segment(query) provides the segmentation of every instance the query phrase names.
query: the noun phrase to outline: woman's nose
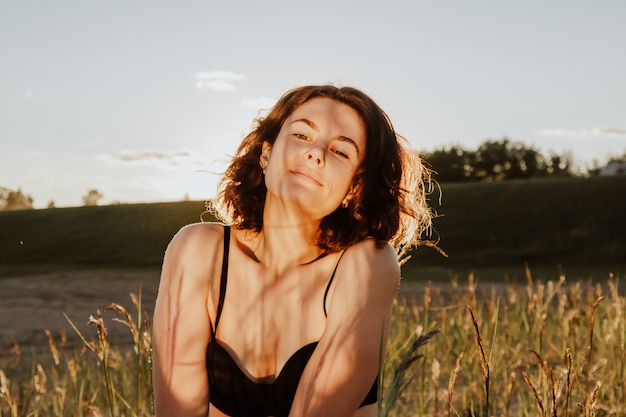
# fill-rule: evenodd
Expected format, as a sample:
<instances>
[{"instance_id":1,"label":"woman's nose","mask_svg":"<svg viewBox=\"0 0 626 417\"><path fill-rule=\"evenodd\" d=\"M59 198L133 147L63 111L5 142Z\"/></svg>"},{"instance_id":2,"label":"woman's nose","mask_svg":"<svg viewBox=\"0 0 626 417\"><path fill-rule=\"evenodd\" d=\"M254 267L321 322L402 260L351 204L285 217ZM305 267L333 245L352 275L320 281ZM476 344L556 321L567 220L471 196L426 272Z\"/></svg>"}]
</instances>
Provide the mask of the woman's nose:
<instances>
[{"instance_id":1,"label":"woman's nose","mask_svg":"<svg viewBox=\"0 0 626 417\"><path fill-rule=\"evenodd\" d=\"M316 146L312 146L308 150L305 155L305 159L313 161L316 165L323 165L324 163L324 150L320 147L322 146L318 146L314 145Z\"/></svg>"}]
</instances>

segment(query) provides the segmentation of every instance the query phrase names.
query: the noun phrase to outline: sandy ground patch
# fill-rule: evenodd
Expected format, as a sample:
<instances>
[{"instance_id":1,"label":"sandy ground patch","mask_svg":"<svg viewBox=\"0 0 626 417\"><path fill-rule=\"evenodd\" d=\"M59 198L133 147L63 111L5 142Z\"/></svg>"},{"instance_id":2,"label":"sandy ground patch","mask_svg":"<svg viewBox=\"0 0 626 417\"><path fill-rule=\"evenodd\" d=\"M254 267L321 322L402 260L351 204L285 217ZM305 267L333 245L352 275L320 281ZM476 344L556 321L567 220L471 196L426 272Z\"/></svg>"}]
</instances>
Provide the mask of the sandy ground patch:
<instances>
[{"instance_id":1,"label":"sandy ground patch","mask_svg":"<svg viewBox=\"0 0 626 417\"><path fill-rule=\"evenodd\" d=\"M136 318L137 313L130 297L131 292L138 293L141 286L142 300L142 310L147 311L151 318L158 287L159 270L149 271L79 271L57 272L35 275L1 277L0 283L0 354L4 354L17 343L22 351L46 349L48 345L45 329L49 329L55 337L59 337L61 332L65 332L70 346L80 344L78 337L62 314L65 313L89 340L96 339L96 330L94 325L87 325L89 315L96 315L96 310L101 309L113 303L117 303L125 307ZM117 315L111 311L103 314L112 343L130 343L132 338L126 326L110 320Z\"/></svg>"}]
</instances>

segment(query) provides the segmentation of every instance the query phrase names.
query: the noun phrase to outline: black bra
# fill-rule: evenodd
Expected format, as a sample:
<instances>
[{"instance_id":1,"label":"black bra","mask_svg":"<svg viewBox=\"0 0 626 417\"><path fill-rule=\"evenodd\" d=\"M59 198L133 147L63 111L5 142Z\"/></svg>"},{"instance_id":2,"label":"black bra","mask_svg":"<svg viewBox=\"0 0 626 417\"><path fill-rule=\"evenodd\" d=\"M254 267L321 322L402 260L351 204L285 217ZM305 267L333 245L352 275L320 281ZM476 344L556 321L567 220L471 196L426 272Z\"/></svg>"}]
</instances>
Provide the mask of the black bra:
<instances>
[{"instance_id":1,"label":"black bra","mask_svg":"<svg viewBox=\"0 0 626 417\"><path fill-rule=\"evenodd\" d=\"M224 230L224 252L221 276L219 299L215 322L215 326L211 326L212 337L207 348L206 361L210 393L210 403L222 412L232 417L265 417L269 416L282 417L288 416L300 379L305 368L318 343L314 342L306 345L297 350L284 365L276 379L271 383L257 383L252 381L240 368L224 347L216 340L215 335L223 307L227 280L230 229L227 225ZM377 402L378 381L378 376L361 405L362 406ZM324 296L324 312L326 313L325 304L328 291L337 267L335 267Z\"/></svg>"}]
</instances>

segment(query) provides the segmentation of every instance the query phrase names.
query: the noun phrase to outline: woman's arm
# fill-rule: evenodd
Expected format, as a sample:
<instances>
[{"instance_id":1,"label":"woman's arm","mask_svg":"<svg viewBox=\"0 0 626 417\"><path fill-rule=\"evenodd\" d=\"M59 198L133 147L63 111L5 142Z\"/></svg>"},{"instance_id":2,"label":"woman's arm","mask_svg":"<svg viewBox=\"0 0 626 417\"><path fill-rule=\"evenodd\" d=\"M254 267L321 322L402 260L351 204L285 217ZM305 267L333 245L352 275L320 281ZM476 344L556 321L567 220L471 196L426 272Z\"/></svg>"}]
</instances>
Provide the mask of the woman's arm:
<instances>
[{"instance_id":1,"label":"woman's arm","mask_svg":"<svg viewBox=\"0 0 626 417\"><path fill-rule=\"evenodd\" d=\"M354 415L375 380L379 367L380 349L385 347L389 333L393 299L397 291L400 274L399 265L394 251L388 244L379 249L373 241L367 240L348 249L339 264L329 299L328 317L324 333L302 376L289 417L344 417Z\"/></svg>"},{"instance_id":2,"label":"woman's arm","mask_svg":"<svg viewBox=\"0 0 626 417\"><path fill-rule=\"evenodd\" d=\"M215 265L215 257L220 255L221 251L213 249L221 246L210 243L221 242L223 235L215 225L198 224L185 227L178 232L169 245L165 254L160 285L153 320L153 372L155 411L157 417L194 416L206 416L208 412L209 393L205 359L207 345L210 337L210 321L207 311L207 302Z\"/></svg>"}]
</instances>

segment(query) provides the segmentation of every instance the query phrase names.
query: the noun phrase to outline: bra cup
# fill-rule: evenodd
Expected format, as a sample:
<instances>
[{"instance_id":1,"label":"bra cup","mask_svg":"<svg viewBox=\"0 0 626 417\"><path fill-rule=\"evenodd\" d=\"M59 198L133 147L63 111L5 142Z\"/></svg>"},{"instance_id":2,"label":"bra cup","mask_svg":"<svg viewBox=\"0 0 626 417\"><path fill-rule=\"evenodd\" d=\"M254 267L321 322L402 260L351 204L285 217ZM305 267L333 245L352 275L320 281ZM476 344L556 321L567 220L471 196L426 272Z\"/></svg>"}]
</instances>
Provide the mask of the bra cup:
<instances>
[{"instance_id":1,"label":"bra cup","mask_svg":"<svg viewBox=\"0 0 626 417\"><path fill-rule=\"evenodd\" d=\"M270 383L258 383L251 380L241 369L226 349L215 340L208 344L206 359L211 403L222 412L233 417L262 417L270 415L278 417L288 415L302 374L318 343L314 342L302 347L289 358L274 381Z\"/></svg>"}]
</instances>

